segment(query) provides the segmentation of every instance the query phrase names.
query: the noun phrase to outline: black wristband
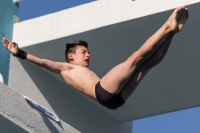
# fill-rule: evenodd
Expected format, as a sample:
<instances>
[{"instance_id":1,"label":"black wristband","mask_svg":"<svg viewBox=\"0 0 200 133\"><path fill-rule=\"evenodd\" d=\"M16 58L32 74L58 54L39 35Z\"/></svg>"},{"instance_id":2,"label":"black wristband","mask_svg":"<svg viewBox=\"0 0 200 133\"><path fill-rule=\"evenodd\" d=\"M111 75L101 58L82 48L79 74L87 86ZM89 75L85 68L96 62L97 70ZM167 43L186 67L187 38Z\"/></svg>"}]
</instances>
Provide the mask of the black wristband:
<instances>
[{"instance_id":1,"label":"black wristband","mask_svg":"<svg viewBox=\"0 0 200 133\"><path fill-rule=\"evenodd\" d=\"M13 56L23 59L23 60L26 59L27 55L28 54L24 51L20 49L19 48L16 55L12 54Z\"/></svg>"}]
</instances>

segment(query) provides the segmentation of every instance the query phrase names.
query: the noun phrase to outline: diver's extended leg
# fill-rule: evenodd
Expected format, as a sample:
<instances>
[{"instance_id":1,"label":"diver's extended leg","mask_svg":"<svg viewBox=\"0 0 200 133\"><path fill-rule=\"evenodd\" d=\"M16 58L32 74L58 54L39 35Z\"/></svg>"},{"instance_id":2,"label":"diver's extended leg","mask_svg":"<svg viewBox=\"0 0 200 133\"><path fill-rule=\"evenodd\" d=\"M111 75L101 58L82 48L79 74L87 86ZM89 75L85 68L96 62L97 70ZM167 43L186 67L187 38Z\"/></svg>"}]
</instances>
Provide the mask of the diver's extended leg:
<instances>
[{"instance_id":1,"label":"diver's extended leg","mask_svg":"<svg viewBox=\"0 0 200 133\"><path fill-rule=\"evenodd\" d=\"M102 87L109 92L115 94L120 92L124 86L126 84L133 74L140 66L144 61L153 55L153 54L157 49L160 45L161 42L166 35L172 32L174 32L178 30L179 26L177 21L182 14L185 8L183 7L177 7L172 14L163 26L155 33L142 45L140 49L135 52L124 62L118 65L112 69L102 78L100 82Z\"/></svg>"},{"instance_id":2,"label":"diver's extended leg","mask_svg":"<svg viewBox=\"0 0 200 133\"><path fill-rule=\"evenodd\" d=\"M169 33L163 40L158 48L151 57L142 63L142 64L136 71L125 85L121 91L120 93L123 99L125 100L129 99L128 98L136 88L139 84L143 78L148 72L149 70L161 62L165 55L166 54L171 42L174 35L178 32L182 30L184 24L188 18L188 13L187 8L182 15L180 17L178 21L178 26L179 26L177 31L173 33Z\"/></svg>"},{"instance_id":3,"label":"diver's extended leg","mask_svg":"<svg viewBox=\"0 0 200 133\"><path fill-rule=\"evenodd\" d=\"M135 72L129 80L124 86L120 93L122 98L125 100L127 100L130 95L132 94L139 84L143 78L149 71L152 68L161 62L165 55L169 47L172 40L174 34L169 34L163 39L163 43L161 43L161 44L151 57L144 61L142 64Z\"/></svg>"}]
</instances>

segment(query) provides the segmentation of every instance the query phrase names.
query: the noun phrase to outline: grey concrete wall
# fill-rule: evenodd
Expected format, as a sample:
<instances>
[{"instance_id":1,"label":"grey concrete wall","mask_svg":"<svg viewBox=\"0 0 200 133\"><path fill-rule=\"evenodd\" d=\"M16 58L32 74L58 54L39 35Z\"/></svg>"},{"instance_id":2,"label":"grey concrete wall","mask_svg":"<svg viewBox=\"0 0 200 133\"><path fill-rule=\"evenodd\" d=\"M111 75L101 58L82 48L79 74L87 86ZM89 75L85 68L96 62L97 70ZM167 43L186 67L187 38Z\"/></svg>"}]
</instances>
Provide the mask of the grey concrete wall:
<instances>
[{"instance_id":1,"label":"grey concrete wall","mask_svg":"<svg viewBox=\"0 0 200 133\"><path fill-rule=\"evenodd\" d=\"M28 102L22 96L11 89L5 85L1 83L0 84L0 132L9 133L25 133L23 132L42 133L80 133L80 132L64 122L60 119L59 123L51 119L44 114L39 111L33 106Z\"/></svg>"},{"instance_id":2,"label":"grey concrete wall","mask_svg":"<svg viewBox=\"0 0 200 133\"><path fill-rule=\"evenodd\" d=\"M50 110L55 113L64 121L79 131L83 133L132 133L132 121L125 123L120 123L101 110L88 100L82 95L76 92L69 87L51 76L40 68L36 66L24 61L20 59L15 58L11 55L10 64L9 87L10 87L19 93L27 96L31 98L42 105L46 107Z\"/></svg>"}]
</instances>

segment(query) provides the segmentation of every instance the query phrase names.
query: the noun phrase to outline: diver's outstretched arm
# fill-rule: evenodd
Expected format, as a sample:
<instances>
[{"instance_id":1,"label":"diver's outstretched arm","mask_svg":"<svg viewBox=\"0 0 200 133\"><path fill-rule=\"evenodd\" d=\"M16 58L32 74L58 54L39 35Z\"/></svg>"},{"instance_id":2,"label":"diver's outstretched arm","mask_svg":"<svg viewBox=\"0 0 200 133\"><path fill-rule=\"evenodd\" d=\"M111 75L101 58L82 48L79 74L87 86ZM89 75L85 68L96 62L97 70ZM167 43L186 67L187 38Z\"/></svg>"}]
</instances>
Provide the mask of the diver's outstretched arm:
<instances>
[{"instance_id":1,"label":"diver's outstretched arm","mask_svg":"<svg viewBox=\"0 0 200 133\"><path fill-rule=\"evenodd\" d=\"M2 41L4 45L5 48L11 53L15 56L16 56L27 61L36 65L44 68L50 71L55 73L60 74L62 70L68 63L55 62L50 60L44 59L39 58L35 56L25 52L19 49L18 44L14 42L12 42L6 38L3 38ZM16 55L19 53L20 50L21 52L22 53L20 57Z\"/></svg>"}]
</instances>

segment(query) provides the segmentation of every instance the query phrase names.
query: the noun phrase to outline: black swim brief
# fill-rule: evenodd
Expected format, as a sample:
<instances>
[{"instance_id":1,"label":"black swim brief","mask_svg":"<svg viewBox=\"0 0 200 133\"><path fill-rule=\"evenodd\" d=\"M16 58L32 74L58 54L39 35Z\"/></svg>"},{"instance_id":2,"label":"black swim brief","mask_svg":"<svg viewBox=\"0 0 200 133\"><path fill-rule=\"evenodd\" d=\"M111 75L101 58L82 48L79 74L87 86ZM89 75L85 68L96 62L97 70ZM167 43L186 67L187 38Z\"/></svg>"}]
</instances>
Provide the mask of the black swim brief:
<instances>
[{"instance_id":1,"label":"black swim brief","mask_svg":"<svg viewBox=\"0 0 200 133\"><path fill-rule=\"evenodd\" d=\"M116 109L122 106L125 102L122 98L120 94L112 94L107 91L103 88L102 87L100 84L100 82L98 82L95 87L95 89L96 97L99 103L104 106L110 109Z\"/></svg>"}]
</instances>

